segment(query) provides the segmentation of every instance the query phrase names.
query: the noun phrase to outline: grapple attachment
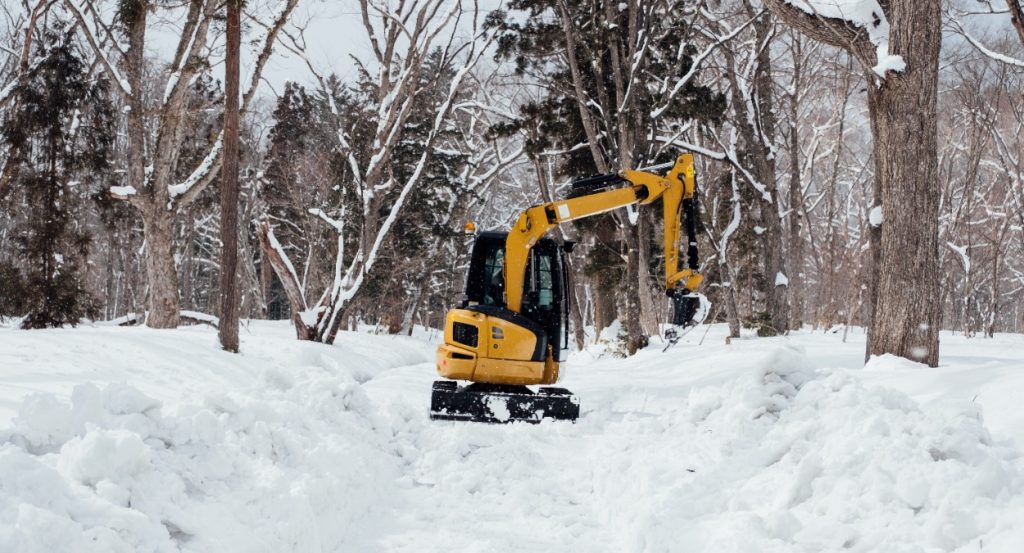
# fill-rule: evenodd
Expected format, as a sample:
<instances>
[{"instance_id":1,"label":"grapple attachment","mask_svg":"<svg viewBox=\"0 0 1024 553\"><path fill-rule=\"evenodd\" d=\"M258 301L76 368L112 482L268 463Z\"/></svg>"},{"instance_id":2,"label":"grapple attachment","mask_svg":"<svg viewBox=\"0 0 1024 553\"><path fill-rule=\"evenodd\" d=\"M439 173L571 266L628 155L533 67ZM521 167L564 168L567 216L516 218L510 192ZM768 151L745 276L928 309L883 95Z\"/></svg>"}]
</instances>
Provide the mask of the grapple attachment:
<instances>
[{"instance_id":1,"label":"grapple attachment","mask_svg":"<svg viewBox=\"0 0 1024 553\"><path fill-rule=\"evenodd\" d=\"M560 388L542 388L535 392L525 386L474 383L461 387L454 380L434 381L432 392L430 415L431 420L452 420L494 423L504 423L519 422L538 423L545 418L574 421L579 417L579 400L567 390Z\"/></svg>"},{"instance_id":2,"label":"grapple attachment","mask_svg":"<svg viewBox=\"0 0 1024 553\"><path fill-rule=\"evenodd\" d=\"M678 342L684 334L688 332L687 328L703 323L707 318L710 307L710 303L705 296L683 290L670 292L668 296L672 299L673 309L672 327L665 331L666 344L662 351L666 351Z\"/></svg>"}]
</instances>

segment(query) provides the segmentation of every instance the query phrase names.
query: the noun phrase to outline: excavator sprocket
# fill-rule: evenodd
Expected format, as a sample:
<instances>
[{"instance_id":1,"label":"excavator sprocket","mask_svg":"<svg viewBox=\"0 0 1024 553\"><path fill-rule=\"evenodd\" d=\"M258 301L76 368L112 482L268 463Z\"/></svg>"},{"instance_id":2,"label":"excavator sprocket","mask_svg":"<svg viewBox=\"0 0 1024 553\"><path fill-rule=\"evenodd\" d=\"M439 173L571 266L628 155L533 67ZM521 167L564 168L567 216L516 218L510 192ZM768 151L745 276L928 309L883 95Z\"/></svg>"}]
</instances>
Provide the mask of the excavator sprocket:
<instances>
[{"instance_id":1,"label":"excavator sprocket","mask_svg":"<svg viewBox=\"0 0 1024 553\"><path fill-rule=\"evenodd\" d=\"M541 388L535 392L526 386L473 383L460 387L456 381L448 380L434 381L432 392L430 414L431 420L451 420L496 423L527 422L537 424L544 418L574 421L579 417L579 400L567 390L553 387Z\"/></svg>"}]
</instances>

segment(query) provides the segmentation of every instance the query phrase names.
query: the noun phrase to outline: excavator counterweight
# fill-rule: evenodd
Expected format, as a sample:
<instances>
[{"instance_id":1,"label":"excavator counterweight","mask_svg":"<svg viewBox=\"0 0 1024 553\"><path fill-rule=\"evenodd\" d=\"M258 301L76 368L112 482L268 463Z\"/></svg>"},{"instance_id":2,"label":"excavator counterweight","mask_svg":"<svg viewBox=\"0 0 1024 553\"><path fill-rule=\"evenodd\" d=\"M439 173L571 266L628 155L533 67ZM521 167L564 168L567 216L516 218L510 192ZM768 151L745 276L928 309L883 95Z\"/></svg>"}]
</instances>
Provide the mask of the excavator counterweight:
<instances>
[{"instance_id":1,"label":"excavator counterweight","mask_svg":"<svg viewBox=\"0 0 1024 553\"><path fill-rule=\"evenodd\" d=\"M695 292L704 278L698 271L694 196L695 188L692 154L680 155L665 176L635 169L578 180L569 198L534 206L523 211L509 232L481 232L475 237L466 287L466 300L447 313L443 343L436 350L437 371L444 379L433 384L430 414L431 419L485 422L539 422L545 418L575 421L579 415L579 400L566 389L543 386L558 382L563 353L568 346L568 323L571 298L567 257L572 250L572 242L561 243L543 236L555 226L634 204L647 205L661 198L664 210L665 291L673 304L673 325L690 326L701 302ZM686 230L687 268L679 268L682 230ZM667 336L672 344L680 334L669 332Z\"/></svg>"}]
</instances>

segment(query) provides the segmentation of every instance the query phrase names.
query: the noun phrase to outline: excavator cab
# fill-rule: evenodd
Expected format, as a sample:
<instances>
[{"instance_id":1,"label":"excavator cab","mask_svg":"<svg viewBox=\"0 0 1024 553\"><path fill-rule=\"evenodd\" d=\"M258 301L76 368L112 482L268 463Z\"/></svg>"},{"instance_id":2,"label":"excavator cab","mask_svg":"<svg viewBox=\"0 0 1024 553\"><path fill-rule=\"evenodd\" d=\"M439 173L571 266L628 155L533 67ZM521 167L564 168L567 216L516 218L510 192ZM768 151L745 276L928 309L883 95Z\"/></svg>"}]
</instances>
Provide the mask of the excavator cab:
<instances>
[{"instance_id":1,"label":"excavator cab","mask_svg":"<svg viewBox=\"0 0 1024 553\"><path fill-rule=\"evenodd\" d=\"M527 265L521 315L543 328L545 341L552 346L554 361L561 361L561 352L567 347L568 333L568 274L564 248L551 239L542 239L531 250ZM506 304L503 273L507 232L484 232L477 237L472 254L467 281L465 305L479 305L505 309Z\"/></svg>"}]
</instances>

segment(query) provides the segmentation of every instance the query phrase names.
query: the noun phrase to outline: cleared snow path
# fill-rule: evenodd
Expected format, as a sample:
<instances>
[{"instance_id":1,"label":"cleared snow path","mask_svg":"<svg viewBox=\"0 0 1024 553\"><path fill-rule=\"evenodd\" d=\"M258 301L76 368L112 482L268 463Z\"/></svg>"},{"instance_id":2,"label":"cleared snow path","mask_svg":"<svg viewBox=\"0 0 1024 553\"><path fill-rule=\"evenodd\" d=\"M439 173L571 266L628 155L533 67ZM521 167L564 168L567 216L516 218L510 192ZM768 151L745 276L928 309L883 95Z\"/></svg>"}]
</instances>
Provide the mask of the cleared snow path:
<instances>
[{"instance_id":1,"label":"cleared snow path","mask_svg":"<svg viewBox=\"0 0 1024 553\"><path fill-rule=\"evenodd\" d=\"M516 425L506 426L425 423L417 411L395 437L406 465L390 509L358 528L346 543L345 551L384 552L458 551L462 552L547 551L553 550L589 552L624 551L616 537L603 523L601 511L596 510L594 466L602 461L596 454L593 429L581 435L565 432L548 422L539 426ZM433 369L427 364L420 369Z\"/></svg>"},{"instance_id":2,"label":"cleared snow path","mask_svg":"<svg viewBox=\"0 0 1024 553\"><path fill-rule=\"evenodd\" d=\"M391 552L615 552L1022 551L1024 542L1024 417L1014 401L1024 393L1024 336L971 339L943 335L943 368L929 369L895 358L874 359L862 370L863 337L799 333L789 338L736 340L726 347L722 328L713 328L701 347L702 328L664 355L655 347L626 360L573 355L564 385L581 396L583 414L579 422L500 426L427 421L426 410L433 371L432 344L425 340L345 333L334 348L293 341L287 324L254 323L243 335L243 356L220 353L211 329L88 328L28 332L0 329L0 551Z\"/></svg>"}]
</instances>

